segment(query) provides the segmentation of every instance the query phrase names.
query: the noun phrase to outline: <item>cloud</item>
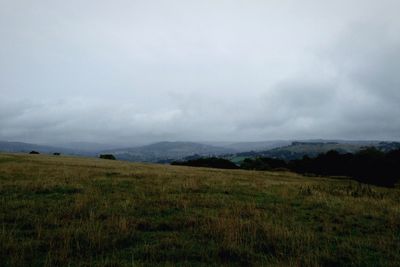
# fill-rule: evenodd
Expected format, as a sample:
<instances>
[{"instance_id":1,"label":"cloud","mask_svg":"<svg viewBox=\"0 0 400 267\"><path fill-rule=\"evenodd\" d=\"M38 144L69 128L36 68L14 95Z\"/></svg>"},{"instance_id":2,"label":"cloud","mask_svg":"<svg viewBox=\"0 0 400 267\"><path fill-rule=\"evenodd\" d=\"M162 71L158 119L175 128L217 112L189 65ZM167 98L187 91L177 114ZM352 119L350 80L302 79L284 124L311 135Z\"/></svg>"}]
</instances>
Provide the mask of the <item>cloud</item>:
<instances>
[{"instance_id":1,"label":"cloud","mask_svg":"<svg viewBox=\"0 0 400 267\"><path fill-rule=\"evenodd\" d=\"M336 42L327 47L316 50L317 62L311 69L307 68L299 75L285 79L275 85L264 94L256 109L246 118L238 123L238 129L261 133L265 136L288 138L336 138L359 139L389 139L399 140L400 120L400 108L398 104L400 93L400 37L390 34L400 28L372 22L352 24L340 34Z\"/></svg>"},{"instance_id":2,"label":"cloud","mask_svg":"<svg viewBox=\"0 0 400 267\"><path fill-rule=\"evenodd\" d=\"M0 34L3 40L0 44L0 139L39 142L93 141L129 144L166 140L252 140L317 138L384 139L400 140L400 109L398 103L400 99L400 20L396 14L399 7L398 1L336 1L331 3L309 0L300 2L286 1L203 1L144 2L118 1L112 4L106 1L56 3L47 0L35 5L26 0L0 3Z\"/></svg>"}]
</instances>

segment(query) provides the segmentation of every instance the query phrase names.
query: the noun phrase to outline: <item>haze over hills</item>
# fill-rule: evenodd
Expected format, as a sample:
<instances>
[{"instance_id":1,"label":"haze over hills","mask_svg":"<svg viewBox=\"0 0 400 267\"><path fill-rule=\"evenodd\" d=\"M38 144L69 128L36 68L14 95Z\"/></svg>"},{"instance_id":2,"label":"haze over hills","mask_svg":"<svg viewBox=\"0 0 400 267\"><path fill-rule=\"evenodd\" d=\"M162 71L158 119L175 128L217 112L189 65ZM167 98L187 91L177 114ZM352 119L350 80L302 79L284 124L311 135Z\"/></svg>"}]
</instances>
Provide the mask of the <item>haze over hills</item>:
<instances>
[{"instance_id":1,"label":"haze over hills","mask_svg":"<svg viewBox=\"0 0 400 267\"><path fill-rule=\"evenodd\" d=\"M55 147L59 147L68 149L73 150L83 151L93 153L98 153L105 150L115 149L122 146L114 144L109 144L90 142L69 142L67 143L58 143L54 144Z\"/></svg>"},{"instance_id":2,"label":"haze over hills","mask_svg":"<svg viewBox=\"0 0 400 267\"><path fill-rule=\"evenodd\" d=\"M82 150L51 146L34 144L22 142L14 142L0 141L0 151L3 152L13 152L20 153L18 152L26 153L32 151L32 150L47 154L56 152L61 153L73 155L91 155L91 153L86 152Z\"/></svg>"},{"instance_id":3,"label":"haze over hills","mask_svg":"<svg viewBox=\"0 0 400 267\"><path fill-rule=\"evenodd\" d=\"M0 141L0 152L13 152L20 153L18 152L26 153L34 150L41 153L49 154L57 152L59 153L71 155L93 156L97 156L101 151L114 148L115 150L116 146L111 144L106 144L83 142L77 142L57 144L34 144L32 143L20 142Z\"/></svg>"},{"instance_id":4,"label":"haze over hills","mask_svg":"<svg viewBox=\"0 0 400 267\"><path fill-rule=\"evenodd\" d=\"M228 148L215 146L192 142L159 142L153 144L137 147L122 149L103 151L115 155L117 159L129 160L130 161L153 162L165 162L182 159L186 157L195 155L202 156L216 156L235 152L235 150Z\"/></svg>"},{"instance_id":5,"label":"haze over hills","mask_svg":"<svg viewBox=\"0 0 400 267\"><path fill-rule=\"evenodd\" d=\"M228 148L234 150L238 152L257 151L262 151L271 149L291 144L291 140L274 140L270 141L264 141L242 142L205 142L205 145L206 144Z\"/></svg>"},{"instance_id":6,"label":"haze over hills","mask_svg":"<svg viewBox=\"0 0 400 267\"><path fill-rule=\"evenodd\" d=\"M327 140L308 140L306 141L295 141L288 145L275 148L263 151L254 151L237 153L227 157L236 162L247 157L264 157L277 158L286 160L299 159L304 156L315 157L321 153L325 153L331 150L334 150L340 153L354 153L366 147L374 147L385 152L395 149L400 148L400 142L373 141L369 141Z\"/></svg>"},{"instance_id":7,"label":"haze over hills","mask_svg":"<svg viewBox=\"0 0 400 267\"><path fill-rule=\"evenodd\" d=\"M42 145L19 142L12 142L0 141L0 152L20 152L27 153L33 150L37 151L41 153L50 154L56 152L69 155L76 155L96 157L100 154L113 154L117 159L131 161L168 163L172 161L184 159L193 158L216 156L230 159L237 162L247 157L267 157L278 158L287 160L301 158L305 155L313 157L331 150L335 150L341 153L353 153L365 147L373 146L383 151L388 151L393 149L400 148L400 143L396 142L366 141L330 140L320 140L292 141L285 141L243 142L209 142L205 143L191 142L159 142L141 146L122 148L117 148L110 144L104 144L80 142L70 143L58 146Z\"/></svg>"}]
</instances>

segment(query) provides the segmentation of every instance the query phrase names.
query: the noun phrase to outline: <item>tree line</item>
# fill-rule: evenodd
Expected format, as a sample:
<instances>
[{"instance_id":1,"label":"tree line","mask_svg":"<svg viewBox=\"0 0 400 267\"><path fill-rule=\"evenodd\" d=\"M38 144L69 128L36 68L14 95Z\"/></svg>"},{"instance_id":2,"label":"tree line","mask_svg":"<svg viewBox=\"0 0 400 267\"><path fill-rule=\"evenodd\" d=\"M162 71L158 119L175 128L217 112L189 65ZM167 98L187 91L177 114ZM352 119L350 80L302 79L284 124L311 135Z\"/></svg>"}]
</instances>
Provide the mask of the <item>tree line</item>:
<instances>
[{"instance_id":1,"label":"tree line","mask_svg":"<svg viewBox=\"0 0 400 267\"><path fill-rule=\"evenodd\" d=\"M184 161L173 162L172 165L181 165L199 167L205 167L229 169L239 169L269 171L280 171L285 170L303 174L309 174L323 176L343 176L352 178L360 182L377 185L391 187L400 181L400 149L393 150L388 152L383 152L375 148L365 148L353 154L349 153L343 154L333 150L326 153L322 153L312 158L305 155L302 159L286 160L264 157L246 158L239 166L226 159L211 157L213 158L203 158Z\"/></svg>"}]
</instances>

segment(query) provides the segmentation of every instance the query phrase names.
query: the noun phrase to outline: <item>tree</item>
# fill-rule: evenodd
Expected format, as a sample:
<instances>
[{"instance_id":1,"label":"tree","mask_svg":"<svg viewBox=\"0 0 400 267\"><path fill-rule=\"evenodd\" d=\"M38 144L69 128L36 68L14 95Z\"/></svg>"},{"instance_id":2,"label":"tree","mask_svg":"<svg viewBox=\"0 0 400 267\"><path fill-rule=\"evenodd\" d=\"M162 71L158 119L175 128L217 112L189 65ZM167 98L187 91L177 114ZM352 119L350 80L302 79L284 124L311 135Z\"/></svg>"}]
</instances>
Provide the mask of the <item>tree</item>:
<instances>
[{"instance_id":1,"label":"tree","mask_svg":"<svg viewBox=\"0 0 400 267\"><path fill-rule=\"evenodd\" d=\"M99 158L104 159L112 160L116 160L115 156L111 154L101 154L99 157Z\"/></svg>"},{"instance_id":2,"label":"tree","mask_svg":"<svg viewBox=\"0 0 400 267\"><path fill-rule=\"evenodd\" d=\"M211 168L230 169L238 169L239 167L232 162L226 159L219 158L213 157L209 157L211 158L202 158L185 161L176 161L171 163L171 165L179 165L197 167L207 167Z\"/></svg>"}]
</instances>

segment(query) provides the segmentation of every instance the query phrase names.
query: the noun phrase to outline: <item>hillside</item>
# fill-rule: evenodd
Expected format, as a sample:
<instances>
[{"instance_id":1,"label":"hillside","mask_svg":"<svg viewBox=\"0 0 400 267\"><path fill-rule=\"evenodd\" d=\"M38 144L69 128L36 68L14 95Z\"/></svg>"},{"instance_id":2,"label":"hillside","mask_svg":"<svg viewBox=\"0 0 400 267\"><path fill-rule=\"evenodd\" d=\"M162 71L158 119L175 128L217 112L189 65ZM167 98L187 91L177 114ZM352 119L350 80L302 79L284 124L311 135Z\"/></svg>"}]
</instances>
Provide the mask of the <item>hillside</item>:
<instances>
[{"instance_id":1,"label":"hillside","mask_svg":"<svg viewBox=\"0 0 400 267\"><path fill-rule=\"evenodd\" d=\"M333 150L337 151L340 153L354 153L366 147L375 147L380 150L386 152L400 148L400 143L396 142L361 141L331 141L320 140L316 141L296 141L291 143L291 144L263 151L253 151L237 153L225 157L232 160L235 162L239 162L247 157L266 157L277 158L287 160L299 159L304 156L315 157L320 154Z\"/></svg>"},{"instance_id":2,"label":"hillside","mask_svg":"<svg viewBox=\"0 0 400 267\"><path fill-rule=\"evenodd\" d=\"M0 154L0 266L152 266L157 265L204 266L368 266L400 266L400 188L389 189L363 185L344 179L331 179L307 177L284 172L279 173L182 167L166 165L144 164L74 157L12 154Z\"/></svg>"},{"instance_id":3,"label":"hillside","mask_svg":"<svg viewBox=\"0 0 400 267\"><path fill-rule=\"evenodd\" d=\"M85 152L90 153L94 155L97 154L102 151L106 150L115 149L120 146L113 144L108 144L89 142L67 142L65 143L59 143L52 145L57 147L64 148L69 150Z\"/></svg>"},{"instance_id":4,"label":"hillside","mask_svg":"<svg viewBox=\"0 0 400 267\"><path fill-rule=\"evenodd\" d=\"M95 155L94 153L90 153L87 151L79 149L72 149L63 147L59 147L46 145L42 145L20 142L14 142L0 141L0 152L7 152L26 153L32 151L32 150L37 151L41 153L51 154L55 152L72 155L87 155L85 156Z\"/></svg>"},{"instance_id":5,"label":"hillside","mask_svg":"<svg viewBox=\"0 0 400 267\"><path fill-rule=\"evenodd\" d=\"M361 149L363 145L347 143L327 142L292 142L292 144L288 146L281 147L273 149L269 151L261 152L262 156L272 155L279 158L288 159L300 158L306 155L312 157L314 157L321 153L325 153L331 150L337 151L341 153L353 153Z\"/></svg>"},{"instance_id":6,"label":"hillside","mask_svg":"<svg viewBox=\"0 0 400 267\"><path fill-rule=\"evenodd\" d=\"M110 150L105 151L105 153L109 153L115 155L117 159L141 162L170 162L174 160L178 160L186 157L195 155L202 156L213 156L225 154L235 152L232 149L197 143L191 142L160 142L152 144L138 147L122 149Z\"/></svg>"},{"instance_id":7,"label":"hillside","mask_svg":"<svg viewBox=\"0 0 400 267\"><path fill-rule=\"evenodd\" d=\"M227 148L231 150L233 150L239 153L241 152L258 151L263 151L268 150L279 147L286 146L291 144L291 141L287 140L278 140L274 141L264 141L242 142L207 142L206 144Z\"/></svg>"}]
</instances>

